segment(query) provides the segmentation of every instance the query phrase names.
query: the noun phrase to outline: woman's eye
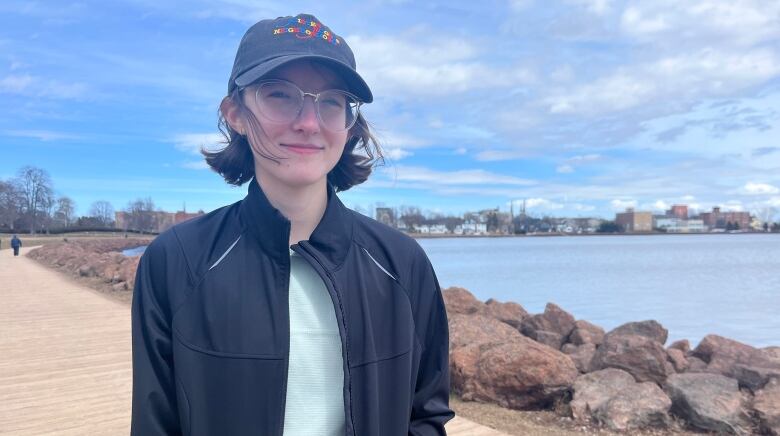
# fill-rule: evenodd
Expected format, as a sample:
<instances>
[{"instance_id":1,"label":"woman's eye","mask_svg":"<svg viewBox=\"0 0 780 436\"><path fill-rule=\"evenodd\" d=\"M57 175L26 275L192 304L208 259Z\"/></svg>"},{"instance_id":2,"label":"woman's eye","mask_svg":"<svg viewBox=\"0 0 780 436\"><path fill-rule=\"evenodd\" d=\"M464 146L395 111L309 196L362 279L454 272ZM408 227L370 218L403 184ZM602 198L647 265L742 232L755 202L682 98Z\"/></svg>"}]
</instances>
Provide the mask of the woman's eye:
<instances>
[{"instance_id":1,"label":"woman's eye","mask_svg":"<svg viewBox=\"0 0 780 436\"><path fill-rule=\"evenodd\" d=\"M288 99L292 97L289 93L282 91L273 91L269 93L268 92L267 97L271 98L286 99Z\"/></svg>"},{"instance_id":2,"label":"woman's eye","mask_svg":"<svg viewBox=\"0 0 780 436\"><path fill-rule=\"evenodd\" d=\"M340 108L344 107L344 105L343 100L341 100L337 98L330 97L322 100L323 104L327 105L329 107Z\"/></svg>"}]
</instances>

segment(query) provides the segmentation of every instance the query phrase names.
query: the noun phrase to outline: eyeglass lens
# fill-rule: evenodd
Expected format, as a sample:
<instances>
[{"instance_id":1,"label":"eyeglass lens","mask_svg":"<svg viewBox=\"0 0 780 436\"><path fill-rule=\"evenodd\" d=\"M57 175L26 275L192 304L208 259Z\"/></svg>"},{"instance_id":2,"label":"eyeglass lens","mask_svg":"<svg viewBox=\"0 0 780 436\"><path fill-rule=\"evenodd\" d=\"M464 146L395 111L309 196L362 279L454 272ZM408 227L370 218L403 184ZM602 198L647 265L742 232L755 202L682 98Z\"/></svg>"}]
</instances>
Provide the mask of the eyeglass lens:
<instances>
[{"instance_id":1,"label":"eyeglass lens","mask_svg":"<svg viewBox=\"0 0 780 436\"><path fill-rule=\"evenodd\" d=\"M256 92L256 102L262 114L271 120L277 122L291 122L298 117L303 107L305 97L303 91L294 84L283 81L272 81L260 84ZM316 95L315 106L318 117L323 126L329 130L338 131L346 130L353 126L357 118L359 103L355 98L341 90L325 90Z\"/></svg>"}]
</instances>

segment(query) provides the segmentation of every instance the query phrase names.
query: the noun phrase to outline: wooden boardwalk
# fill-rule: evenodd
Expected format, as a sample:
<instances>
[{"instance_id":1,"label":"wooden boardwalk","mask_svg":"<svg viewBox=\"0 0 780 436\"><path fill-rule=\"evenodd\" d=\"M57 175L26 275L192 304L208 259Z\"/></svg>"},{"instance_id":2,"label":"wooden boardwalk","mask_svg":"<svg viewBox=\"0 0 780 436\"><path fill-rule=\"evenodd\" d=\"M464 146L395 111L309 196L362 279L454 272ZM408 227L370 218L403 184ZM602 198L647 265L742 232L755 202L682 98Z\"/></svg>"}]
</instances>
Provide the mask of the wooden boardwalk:
<instances>
[{"instance_id":1,"label":"wooden boardwalk","mask_svg":"<svg viewBox=\"0 0 780 436\"><path fill-rule=\"evenodd\" d=\"M61 274L45 268L23 256L13 257L10 249L0 252L0 434L27 435L123 435L129 433L131 398L131 356L130 311L128 306L81 285ZM456 416L447 426L448 434L455 436L499 436L504 434Z\"/></svg>"}]
</instances>

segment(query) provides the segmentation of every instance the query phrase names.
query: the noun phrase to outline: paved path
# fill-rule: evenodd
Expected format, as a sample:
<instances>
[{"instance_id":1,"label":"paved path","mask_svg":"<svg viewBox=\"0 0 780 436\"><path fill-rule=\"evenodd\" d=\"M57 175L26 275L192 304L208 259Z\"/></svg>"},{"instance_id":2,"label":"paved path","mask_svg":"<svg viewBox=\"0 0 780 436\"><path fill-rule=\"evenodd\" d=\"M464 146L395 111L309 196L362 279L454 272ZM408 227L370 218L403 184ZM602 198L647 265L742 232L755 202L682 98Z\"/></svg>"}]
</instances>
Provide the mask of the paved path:
<instances>
[{"instance_id":1,"label":"paved path","mask_svg":"<svg viewBox=\"0 0 780 436\"><path fill-rule=\"evenodd\" d=\"M129 433L131 384L131 347L129 307L81 285L59 273L45 268L24 256L14 257L9 249L0 252L0 434L27 435L125 435ZM447 427L449 436L500 436L504 434L456 416Z\"/></svg>"}]
</instances>

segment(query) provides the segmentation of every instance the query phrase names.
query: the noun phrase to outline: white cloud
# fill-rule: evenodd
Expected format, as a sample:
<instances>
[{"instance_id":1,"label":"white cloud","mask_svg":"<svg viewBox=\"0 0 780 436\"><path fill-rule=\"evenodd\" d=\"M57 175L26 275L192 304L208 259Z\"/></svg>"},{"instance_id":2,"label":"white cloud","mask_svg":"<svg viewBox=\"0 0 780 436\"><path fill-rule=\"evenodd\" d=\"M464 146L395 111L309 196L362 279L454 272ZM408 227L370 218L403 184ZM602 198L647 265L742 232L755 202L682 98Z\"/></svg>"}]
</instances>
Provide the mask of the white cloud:
<instances>
[{"instance_id":1,"label":"white cloud","mask_svg":"<svg viewBox=\"0 0 780 436\"><path fill-rule=\"evenodd\" d=\"M402 182L428 183L432 185L498 185L527 186L536 184L534 180L525 179L494 173L479 169L470 170L440 171L422 167L408 166L393 166L385 169L385 173L389 174L393 179Z\"/></svg>"},{"instance_id":2,"label":"white cloud","mask_svg":"<svg viewBox=\"0 0 780 436\"><path fill-rule=\"evenodd\" d=\"M533 209L539 209L556 210L564 208L564 204L558 203L542 198L531 198L526 200L526 208Z\"/></svg>"},{"instance_id":3,"label":"white cloud","mask_svg":"<svg viewBox=\"0 0 780 436\"><path fill-rule=\"evenodd\" d=\"M658 200L654 202L647 204L643 204L642 207L644 209L652 209L658 211L665 211L670 209L670 204L662 200Z\"/></svg>"},{"instance_id":4,"label":"white cloud","mask_svg":"<svg viewBox=\"0 0 780 436\"><path fill-rule=\"evenodd\" d=\"M3 133L12 136L34 138L43 141L75 140L82 139L82 136L64 132L41 130L10 130Z\"/></svg>"},{"instance_id":5,"label":"white cloud","mask_svg":"<svg viewBox=\"0 0 780 436\"><path fill-rule=\"evenodd\" d=\"M780 189L772 185L764 183L757 183L749 182L744 186L742 190L744 194L751 195L759 195L776 194L780 193Z\"/></svg>"},{"instance_id":6,"label":"white cloud","mask_svg":"<svg viewBox=\"0 0 780 436\"><path fill-rule=\"evenodd\" d=\"M26 74L13 74L0 79L0 93L5 93L44 98L63 99L82 99L88 96L89 89L86 84L77 82L64 82L56 80L46 79Z\"/></svg>"},{"instance_id":7,"label":"white cloud","mask_svg":"<svg viewBox=\"0 0 780 436\"><path fill-rule=\"evenodd\" d=\"M744 206L741 201L737 200L729 200L729 201L722 205L721 208L722 211L737 211L737 212L745 210Z\"/></svg>"},{"instance_id":8,"label":"white cloud","mask_svg":"<svg viewBox=\"0 0 780 436\"><path fill-rule=\"evenodd\" d=\"M635 208L637 204L636 200L613 199L610 203L611 207L615 210L622 211L628 208Z\"/></svg>"},{"instance_id":9,"label":"white cloud","mask_svg":"<svg viewBox=\"0 0 780 436\"><path fill-rule=\"evenodd\" d=\"M465 155L468 151L469 150L465 147L459 147L455 149L454 152L457 155Z\"/></svg>"},{"instance_id":10,"label":"white cloud","mask_svg":"<svg viewBox=\"0 0 780 436\"><path fill-rule=\"evenodd\" d=\"M200 155L201 146L208 150L217 149L223 147L220 143L225 138L219 133L186 133L177 135L172 138L176 149L193 154Z\"/></svg>"},{"instance_id":11,"label":"white cloud","mask_svg":"<svg viewBox=\"0 0 780 436\"><path fill-rule=\"evenodd\" d=\"M620 24L623 32L636 38L652 41L666 40L670 43L684 44L688 40L708 41L718 45L750 45L780 36L780 3L773 0L733 0L727 1L715 0L682 1L672 0L636 0L623 11Z\"/></svg>"},{"instance_id":12,"label":"white cloud","mask_svg":"<svg viewBox=\"0 0 780 436\"><path fill-rule=\"evenodd\" d=\"M609 12L611 8L611 4L614 0L570 0L572 3L583 6L589 11L594 14L599 15L603 15Z\"/></svg>"},{"instance_id":13,"label":"white cloud","mask_svg":"<svg viewBox=\"0 0 780 436\"><path fill-rule=\"evenodd\" d=\"M401 148L383 148L383 155L387 158L394 160L399 160L408 157L414 154L409 151L405 150Z\"/></svg>"},{"instance_id":14,"label":"white cloud","mask_svg":"<svg viewBox=\"0 0 780 436\"><path fill-rule=\"evenodd\" d=\"M391 148L404 148L404 149L425 147L431 144L428 140L422 138L393 131L375 131L374 133L382 147Z\"/></svg>"},{"instance_id":15,"label":"white cloud","mask_svg":"<svg viewBox=\"0 0 780 436\"><path fill-rule=\"evenodd\" d=\"M182 168L199 170L208 169L210 168L207 163L203 160L198 160L200 161L190 161L182 163L181 166Z\"/></svg>"},{"instance_id":16,"label":"white cloud","mask_svg":"<svg viewBox=\"0 0 780 436\"><path fill-rule=\"evenodd\" d=\"M620 67L614 72L589 83L568 88L555 90L543 100L551 114L568 114L595 115L616 112L655 104L664 105L666 112L677 110L683 105L690 105L703 99L729 97L750 87L764 83L780 74L780 57L777 52L767 49L757 49L740 52L732 52L703 47L695 52L667 56L641 64ZM670 106L669 102L677 103Z\"/></svg>"},{"instance_id":17,"label":"white cloud","mask_svg":"<svg viewBox=\"0 0 780 436\"><path fill-rule=\"evenodd\" d=\"M434 38L428 37L425 30L415 29L389 37L367 37L359 35L353 35L346 37L355 54L360 72L378 95L401 97L416 96L445 96L477 89L513 86L535 80L534 74L529 70L520 66L505 66L496 68L481 57L481 48L466 40L452 36L445 38Z\"/></svg>"},{"instance_id":18,"label":"white cloud","mask_svg":"<svg viewBox=\"0 0 780 436\"><path fill-rule=\"evenodd\" d=\"M20 93L26 90L33 82L33 77L29 75L10 75L0 79L0 92Z\"/></svg>"},{"instance_id":19,"label":"white cloud","mask_svg":"<svg viewBox=\"0 0 780 436\"><path fill-rule=\"evenodd\" d=\"M505 149L501 150L493 149L478 152L475 158L480 161L495 161L512 160L526 158L530 155L529 151L521 149Z\"/></svg>"},{"instance_id":20,"label":"white cloud","mask_svg":"<svg viewBox=\"0 0 780 436\"><path fill-rule=\"evenodd\" d=\"M556 168L556 172L559 173L565 174L574 172L574 168L570 165L561 165Z\"/></svg>"}]
</instances>

